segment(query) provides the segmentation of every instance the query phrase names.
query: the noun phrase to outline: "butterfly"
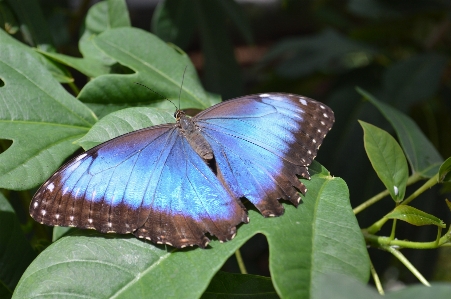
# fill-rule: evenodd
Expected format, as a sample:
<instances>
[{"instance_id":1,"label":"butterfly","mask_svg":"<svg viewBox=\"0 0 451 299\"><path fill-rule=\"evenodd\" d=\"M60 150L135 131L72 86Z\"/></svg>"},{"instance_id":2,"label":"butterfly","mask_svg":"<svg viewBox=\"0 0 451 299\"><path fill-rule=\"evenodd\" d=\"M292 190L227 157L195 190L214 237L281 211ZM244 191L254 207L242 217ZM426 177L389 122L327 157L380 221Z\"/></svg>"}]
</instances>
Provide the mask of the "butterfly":
<instances>
[{"instance_id":1,"label":"butterfly","mask_svg":"<svg viewBox=\"0 0 451 299\"><path fill-rule=\"evenodd\" d=\"M301 199L299 192L305 195L307 189L297 176L310 179L308 167L315 157L324 138L334 123L334 113L330 108L319 102L299 95L280 93L250 95L225 101L211 107L190 118L181 109L175 112L176 123L158 125L127 133L92 148L74 158L59 169L38 189L30 204L30 214L37 222L54 226L68 226L124 234L130 233L158 244L165 244L180 248L196 245L204 249L209 241L206 233L216 236L221 242L235 238L237 224L250 222L246 210L241 200L246 197L265 217L282 215L285 211L278 199L288 200L297 207Z\"/></svg>"}]
</instances>

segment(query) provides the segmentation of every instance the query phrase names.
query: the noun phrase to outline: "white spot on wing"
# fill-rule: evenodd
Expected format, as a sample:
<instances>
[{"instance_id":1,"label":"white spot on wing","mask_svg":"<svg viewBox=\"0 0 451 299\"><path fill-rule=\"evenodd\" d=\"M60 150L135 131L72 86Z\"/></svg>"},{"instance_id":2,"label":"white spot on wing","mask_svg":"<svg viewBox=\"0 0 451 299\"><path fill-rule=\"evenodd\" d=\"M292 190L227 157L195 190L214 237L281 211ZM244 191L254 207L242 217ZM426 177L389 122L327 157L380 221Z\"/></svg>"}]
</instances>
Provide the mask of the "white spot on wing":
<instances>
[{"instance_id":1,"label":"white spot on wing","mask_svg":"<svg viewBox=\"0 0 451 299\"><path fill-rule=\"evenodd\" d=\"M34 204L34 208L36 208L38 206L38 202L34 202L33 206Z\"/></svg>"},{"instance_id":2,"label":"white spot on wing","mask_svg":"<svg viewBox=\"0 0 451 299\"><path fill-rule=\"evenodd\" d=\"M88 155L85 153L84 153L82 154L75 159L75 161L78 161L82 159Z\"/></svg>"},{"instance_id":3,"label":"white spot on wing","mask_svg":"<svg viewBox=\"0 0 451 299\"><path fill-rule=\"evenodd\" d=\"M300 99L299 101L302 105L306 106L307 105L307 101L304 99Z\"/></svg>"},{"instance_id":4,"label":"white spot on wing","mask_svg":"<svg viewBox=\"0 0 451 299\"><path fill-rule=\"evenodd\" d=\"M53 192L54 188L55 187L53 183L52 183L48 185L46 189L50 191L51 192Z\"/></svg>"},{"instance_id":5,"label":"white spot on wing","mask_svg":"<svg viewBox=\"0 0 451 299\"><path fill-rule=\"evenodd\" d=\"M91 225L93 223L93 219L89 218L88 221Z\"/></svg>"},{"instance_id":6,"label":"white spot on wing","mask_svg":"<svg viewBox=\"0 0 451 299\"><path fill-rule=\"evenodd\" d=\"M325 122L323 121L319 122L323 125L325 125Z\"/></svg>"},{"instance_id":7,"label":"white spot on wing","mask_svg":"<svg viewBox=\"0 0 451 299\"><path fill-rule=\"evenodd\" d=\"M328 118L328 115L325 113L323 113L323 116L326 118Z\"/></svg>"},{"instance_id":8,"label":"white spot on wing","mask_svg":"<svg viewBox=\"0 0 451 299\"><path fill-rule=\"evenodd\" d=\"M316 140L314 139L312 139L312 142L316 144Z\"/></svg>"},{"instance_id":9,"label":"white spot on wing","mask_svg":"<svg viewBox=\"0 0 451 299\"><path fill-rule=\"evenodd\" d=\"M74 216L71 216L69 217L71 222L72 221L74 220Z\"/></svg>"},{"instance_id":10,"label":"white spot on wing","mask_svg":"<svg viewBox=\"0 0 451 299\"><path fill-rule=\"evenodd\" d=\"M60 215L61 214L56 214L55 217L57 219L59 219Z\"/></svg>"},{"instance_id":11,"label":"white spot on wing","mask_svg":"<svg viewBox=\"0 0 451 299\"><path fill-rule=\"evenodd\" d=\"M46 215L46 210L42 209L44 210L41 210L41 213L43 216Z\"/></svg>"},{"instance_id":12,"label":"white spot on wing","mask_svg":"<svg viewBox=\"0 0 451 299\"><path fill-rule=\"evenodd\" d=\"M321 105L320 106L321 109L325 109L325 106Z\"/></svg>"}]
</instances>

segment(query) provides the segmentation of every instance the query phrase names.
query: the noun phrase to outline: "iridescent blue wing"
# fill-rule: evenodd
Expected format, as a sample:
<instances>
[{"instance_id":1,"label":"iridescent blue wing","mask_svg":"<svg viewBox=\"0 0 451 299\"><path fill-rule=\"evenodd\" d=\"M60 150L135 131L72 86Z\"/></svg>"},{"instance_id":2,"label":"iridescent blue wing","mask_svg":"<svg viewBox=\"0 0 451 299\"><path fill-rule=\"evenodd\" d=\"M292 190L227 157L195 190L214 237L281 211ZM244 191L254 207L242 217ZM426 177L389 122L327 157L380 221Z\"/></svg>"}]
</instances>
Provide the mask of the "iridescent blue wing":
<instances>
[{"instance_id":1,"label":"iridescent blue wing","mask_svg":"<svg viewBox=\"0 0 451 299\"><path fill-rule=\"evenodd\" d=\"M331 109L322 103L301 96L279 93L252 95L223 102L208 109L198 114L194 121L212 147L219 172L218 176L223 183L236 198L245 197L256 206L264 216L277 216L283 214L283 207L276 199L283 199L291 201L296 207L300 201L298 190L305 194L306 188L298 179L296 175L309 179L308 167L315 157L324 137L332 127L334 120L334 115Z\"/></svg>"},{"instance_id":2,"label":"iridescent blue wing","mask_svg":"<svg viewBox=\"0 0 451 299\"><path fill-rule=\"evenodd\" d=\"M37 191L30 205L30 214L37 221L48 225L71 226L82 228L91 228L104 232L132 233L141 238L145 238L157 243L168 244L179 248L194 244L204 248L208 242L205 232L209 232L223 241L233 238L237 224L248 221L246 212L240 203L228 192L208 166L191 147L176 124L167 124L136 131L118 137L89 150L70 161L60 169Z\"/></svg>"}]
</instances>

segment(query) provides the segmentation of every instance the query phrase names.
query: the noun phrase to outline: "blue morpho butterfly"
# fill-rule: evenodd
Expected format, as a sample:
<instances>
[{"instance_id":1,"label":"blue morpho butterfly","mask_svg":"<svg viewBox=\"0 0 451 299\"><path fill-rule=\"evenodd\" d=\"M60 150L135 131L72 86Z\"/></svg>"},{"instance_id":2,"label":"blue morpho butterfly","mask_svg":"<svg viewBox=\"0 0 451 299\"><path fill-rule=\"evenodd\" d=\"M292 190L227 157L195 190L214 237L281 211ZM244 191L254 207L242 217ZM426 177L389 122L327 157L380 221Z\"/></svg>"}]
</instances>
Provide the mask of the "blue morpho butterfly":
<instances>
[{"instance_id":1,"label":"blue morpho butterfly","mask_svg":"<svg viewBox=\"0 0 451 299\"><path fill-rule=\"evenodd\" d=\"M30 207L30 214L38 222L55 226L69 226L94 229L102 232L131 233L138 237L180 248L195 245L205 248L209 241L205 233L213 234L221 241L231 240L236 234L236 225L248 222L247 212L240 199L246 197L265 217L283 215L284 209L277 199L290 200L296 207L301 200L298 191L305 195L307 189L295 175L310 179L308 168L334 121L333 111L324 104L302 96L280 93L250 95L233 99L215 105L191 118L178 109L175 114L176 123L153 126L122 135L97 146L74 158L58 170L39 189L33 198Z\"/></svg>"}]
</instances>

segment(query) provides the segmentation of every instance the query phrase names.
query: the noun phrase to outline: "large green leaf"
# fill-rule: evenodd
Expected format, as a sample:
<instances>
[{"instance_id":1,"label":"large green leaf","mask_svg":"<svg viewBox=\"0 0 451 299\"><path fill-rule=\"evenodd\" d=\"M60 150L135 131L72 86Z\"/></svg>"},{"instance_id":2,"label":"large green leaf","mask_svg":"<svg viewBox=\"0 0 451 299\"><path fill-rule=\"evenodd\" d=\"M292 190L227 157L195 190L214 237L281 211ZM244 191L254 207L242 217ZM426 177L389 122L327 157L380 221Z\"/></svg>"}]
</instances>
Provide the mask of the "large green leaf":
<instances>
[{"instance_id":1,"label":"large green leaf","mask_svg":"<svg viewBox=\"0 0 451 299\"><path fill-rule=\"evenodd\" d=\"M433 97L437 92L440 85L442 74L446 67L448 58L445 56L433 53L412 56L408 59L397 63L388 68L383 77L383 98L392 105L404 111L416 102Z\"/></svg>"},{"instance_id":2,"label":"large green leaf","mask_svg":"<svg viewBox=\"0 0 451 299\"><path fill-rule=\"evenodd\" d=\"M0 44L0 77L4 84L0 89L0 138L13 141L12 145L4 152L0 154L0 188L22 190L31 188L42 182L46 178L78 147L71 142L83 136L97 119L89 109L65 91L61 86L40 63L20 47L10 44Z\"/></svg>"},{"instance_id":3,"label":"large green leaf","mask_svg":"<svg viewBox=\"0 0 451 299\"><path fill-rule=\"evenodd\" d=\"M178 103L180 88L181 90L180 108L195 108L204 109L218 102L217 98L210 96L202 87L197 77L194 67L186 54L168 45L154 35L139 29L129 28L118 28L103 32L93 42L106 54L132 70L136 73L122 75L114 74L100 76L89 82L80 92L79 97L84 102L109 104L107 103L119 104L150 105L156 107L174 107L164 97ZM134 84L139 83L147 85L153 92L141 86ZM182 87L182 79L186 67L186 71Z\"/></svg>"},{"instance_id":4,"label":"large green leaf","mask_svg":"<svg viewBox=\"0 0 451 299\"><path fill-rule=\"evenodd\" d=\"M364 131L364 146L371 163L378 176L384 184L393 199L398 202L404 199L408 176L408 168L405 156L401 148L394 138L385 131L363 121L359 121Z\"/></svg>"},{"instance_id":5,"label":"large green leaf","mask_svg":"<svg viewBox=\"0 0 451 299\"><path fill-rule=\"evenodd\" d=\"M23 273L36 256L36 254L25 237L20 227L20 224L14 210L1 192L0 195L0 266L0 285L3 285L7 289L10 296Z\"/></svg>"},{"instance_id":6,"label":"large green leaf","mask_svg":"<svg viewBox=\"0 0 451 299\"><path fill-rule=\"evenodd\" d=\"M413 172L425 177L432 177L438 172L439 168L443 161L441 156L431 143L425 136L415 122L401 112L379 101L369 93L362 89L357 88L357 91L374 105L392 125L396 132L400 143L409 162Z\"/></svg>"},{"instance_id":7,"label":"large green leaf","mask_svg":"<svg viewBox=\"0 0 451 299\"><path fill-rule=\"evenodd\" d=\"M313 289L323 287L318 280L319 274L333 271L348 275L362 282L366 282L369 274L369 261L365 244L356 220L349 204L349 194L345 184L341 179L331 177L324 169L312 176L311 181L304 181L309 191L297 209L291 205L285 205L285 215L275 218L264 218L253 210L249 211L250 223L240 227L234 240L224 243L213 240L208 249L177 249L149 244L132 237L112 235L103 235L90 231L85 231L78 235L67 236L58 240L41 253L24 274L14 294L14 298L31 298L43 296L57 296L63 294L68 298L90 297L101 298L120 298L167 297L190 298L199 297L207 287L211 279L227 259L245 242L255 234L262 233L267 236L270 248L270 267L273 283L278 294L283 297L302 298L309 298Z\"/></svg>"}]
</instances>

